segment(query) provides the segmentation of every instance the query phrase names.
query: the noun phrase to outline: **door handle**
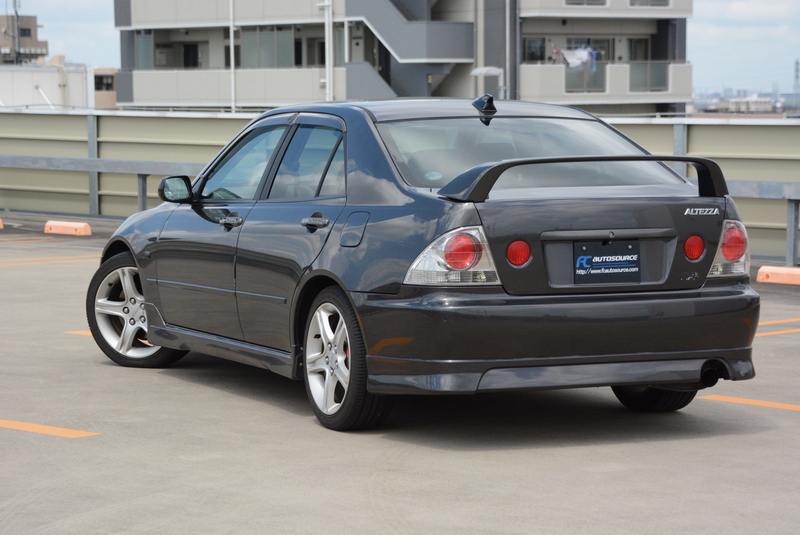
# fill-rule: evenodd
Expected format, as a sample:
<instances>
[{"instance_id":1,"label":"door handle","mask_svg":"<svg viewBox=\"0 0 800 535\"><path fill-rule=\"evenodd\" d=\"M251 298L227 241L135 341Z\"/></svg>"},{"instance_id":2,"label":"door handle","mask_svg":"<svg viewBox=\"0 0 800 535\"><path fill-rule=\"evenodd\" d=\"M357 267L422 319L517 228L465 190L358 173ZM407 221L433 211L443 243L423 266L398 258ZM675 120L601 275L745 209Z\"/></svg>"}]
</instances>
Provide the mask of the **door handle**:
<instances>
[{"instance_id":1,"label":"door handle","mask_svg":"<svg viewBox=\"0 0 800 535\"><path fill-rule=\"evenodd\" d=\"M238 215L238 212L232 212L226 217L222 218L218 223L228 229L242 225L244 219Z\"/></svg>"},{"instance_id":2,"label":"door handle","mask_svg":"<svg viewBox=\"0 0 800 535\"><path fill-rule=\"evenodd\" d=\"M301 225L313 231L319 229L327 227L330 223L329 219L324 217L315 215L311 217L305 218L301 220Z\"/></svg>"}]
</instances>

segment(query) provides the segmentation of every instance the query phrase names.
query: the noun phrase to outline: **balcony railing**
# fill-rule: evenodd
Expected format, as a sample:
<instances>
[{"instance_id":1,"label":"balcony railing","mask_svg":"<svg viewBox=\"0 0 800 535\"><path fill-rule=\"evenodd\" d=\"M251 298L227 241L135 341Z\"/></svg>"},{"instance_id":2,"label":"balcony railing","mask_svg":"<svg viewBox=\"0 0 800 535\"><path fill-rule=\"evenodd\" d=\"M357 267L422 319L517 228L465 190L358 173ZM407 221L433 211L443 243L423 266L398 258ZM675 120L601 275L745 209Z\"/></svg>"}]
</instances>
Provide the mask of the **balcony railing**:
<instances>
[{"instance_id":1,"label":"balcony railing","mask_svg":"<svg viewBox=\"0 0 800 535\"><path fill-rule=\"evenodd\" d=\"M520 97L523 100L571 104L579 103L584 104L601 101L606 104L680 102L691 102L692 65L687 63L669 62L653 62L619 63L597 62L593 65L589 62L572 68L563 63L525 63L520 66Z\"/></svg>"},{"instance_id":2,"label":"balcony railing","mask_svg":"<svg viewBox=\"0 0 800 535\"><path fill-rule=\"evenodd\" d=\"M566 92L570 93L577 92L583 93L590 92L604 92L606 89L606 62L587 62L575 67L566 67L565 77Z\"/></svg>"},{"instance_id":3,"label":"balcony railing","mask_svg":"<svg viewBox=\"0 0 800 535\"><path fill-rule=\"evenodd\" d=\"M630 92L637 92L666 91L669 89L669 61L641 61L641 62L630 62Z\"/></svg>"}]
</instances>

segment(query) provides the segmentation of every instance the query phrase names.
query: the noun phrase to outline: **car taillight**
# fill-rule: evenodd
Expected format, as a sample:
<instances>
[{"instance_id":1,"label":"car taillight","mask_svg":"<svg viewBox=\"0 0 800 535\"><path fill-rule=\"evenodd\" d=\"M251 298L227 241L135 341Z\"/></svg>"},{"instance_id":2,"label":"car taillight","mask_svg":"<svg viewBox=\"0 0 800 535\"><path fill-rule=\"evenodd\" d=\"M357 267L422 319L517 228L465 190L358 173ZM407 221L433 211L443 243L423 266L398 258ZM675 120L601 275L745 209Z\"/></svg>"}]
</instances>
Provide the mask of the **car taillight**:
<instances>
[{"instance_id":1,"label":"car taillight","mask_svg":"<svg viewBox=\"0 0 800 535\"><path fill-rule=\"evenodd\" d=\"M467 233L462 232L449 237L445 243L444 250L444 258L447 266L455 270L464 270L473 266L480 260L482 253L482 248L479 242L474 237Z\"/></svg>"},{"instance_id":2,"label":"car taillight","mask_svg":"<svg viewBox=\"0 0 800 535\"><path fill-rule=\"evenodd\" d=\"M404 284L421 285L497 285L501 283L482 227L476 226L462 228L451 231L434 240L414 261L408 271L404 280Z\"/></svg>"},{"instance_id":3,"label":"car taillight","mask_svg":"<svg viewBox=\"0 0 800 535\"><path fill-rule=\"evenodd\" d=\"M726 229L723 235L722 241L720 246L722 253L726 260L733 261L737 260L743 256L747 251L747 237L744 230L734 226L733 226Z\"/></svg>"},{"instance_id":4,"label":"car taillight","mask_svg":"<svg viewBox=\"0 0 800 535\"><path fill-rule=\"evenodd\" d=\"M508 247L506 251L507 258L510 263L515 266L521 266L527 263L531 256L531 250L529 245L526 241L518 240L511 243Z\"/></svg>"},{"instance_id":5,"label":"car taillight","mask_svg":"<svg viewBox=\"0 0 800 535\"><path fill-rule=\"evenodd\" d=\"M705 242L702 237L695 235L691 235L684 243L684 249L685 255L689 260L694 261L700 259L703 255L705 251Z\"/></svg>"},{"instance_id":6,"label":"car taillight","mask_svg":"<svg viewBox=\"0 0 800 535\"><path fill-rule=\"evenodd\" d=\"M724 220L719 246L708 276L711 277L744 276L749 274L750 260L746 230L742 222L733 220Z\"/></svg>"}]
</instances>

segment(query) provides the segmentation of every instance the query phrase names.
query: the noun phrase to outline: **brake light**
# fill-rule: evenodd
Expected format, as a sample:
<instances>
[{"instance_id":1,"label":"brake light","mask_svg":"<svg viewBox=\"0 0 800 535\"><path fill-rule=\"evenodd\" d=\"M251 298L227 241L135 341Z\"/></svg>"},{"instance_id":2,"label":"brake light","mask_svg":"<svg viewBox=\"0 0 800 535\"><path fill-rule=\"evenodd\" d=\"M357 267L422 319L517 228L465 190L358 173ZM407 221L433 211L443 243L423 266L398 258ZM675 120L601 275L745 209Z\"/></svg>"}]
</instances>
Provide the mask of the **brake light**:
<instances>
[{"instance_id":1,"label":"brake light","mask_svg":"<svg viewBox=\"0 0 800 535\"><path fill-rule=\"evenodd\" d=\"M527 263L531 256L531 250L529 245L526 241L518 240L511 243L508 247L506 253L508 261L515 266L521 266Z\"/></svg>"},{"instance_id":2,"label":"brake light","mask_svg":"<svg viewBox=\"0 0 800 535\"><path fill-rule=\"evenodd\" d=\"M721 246L721 251L726 260L733 261L740 259L747 251L747 236L743 229L734 226L726 229L723 235Z\"/></svg>"},{"instance_id":3,"label":"brake light","mask_svg":"<svg viewBox=\"0 0 800 535\"><path fill-rule=\"evenodd\" d=\"M404 280L404 284L449 286L458 285L499 285L500 283L493 259L482 227L476 226L456 229L441 236L428 245L411 265Z\"/></svg>"},{"instance_id":4,"label":"brake light","mask_svg":"<svg viewBox=\"0 0 800 535\"><path fill-rule=\"evenodd\" d=\"M705 251L705 242L702 237L696 235L692 235L684 242L684 249L685 255L689 260L694 261L700 259L703 255Z\"/></svg>"},{"instance_id":5,"label":"brake light","mask_svg":"<svg viewBox=\"0 0 800 535\"><path fill-rule=\"evenodd\" d=\"M445 243L444 250L444 258L448 267L455 270L463 270L468 269L476 264L480 259L482 252L481 246L475 238L469 234L465 233L459 233L449 237Z\"/></svg>"},{"instance_id":6,"label":"brake light","mask_svg":"<svg viewBox=\"0 0 800 535\"><path fill-rule=\"evenodd\" d=\"M718 249L708 276L712 277L745 276L749 275L750 259L746 229L741 221L724 220Z\"/></svg>"}]
</instances>

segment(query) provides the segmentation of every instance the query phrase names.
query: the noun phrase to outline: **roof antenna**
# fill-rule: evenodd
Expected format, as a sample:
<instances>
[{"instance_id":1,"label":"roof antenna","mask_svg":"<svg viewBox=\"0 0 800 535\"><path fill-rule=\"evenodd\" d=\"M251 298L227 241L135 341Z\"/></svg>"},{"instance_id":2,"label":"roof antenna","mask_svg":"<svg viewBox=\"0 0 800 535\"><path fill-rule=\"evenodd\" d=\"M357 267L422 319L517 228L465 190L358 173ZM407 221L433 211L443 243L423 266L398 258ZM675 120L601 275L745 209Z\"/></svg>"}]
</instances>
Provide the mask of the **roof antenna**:
<instances>
[{"instance_id":1,"label":"roof antenna","mask_svg":"<svg viewBox=\"0 0 800 535\"><path fill-rule=\"evenodd\" d=\"M480 119L483 124L488 126L491 120L491 116L495 114L497 110L493 102L493 96L487 93L472 102L472 105L480 112L482 116Z\"/></svg>"}]
</instances>

